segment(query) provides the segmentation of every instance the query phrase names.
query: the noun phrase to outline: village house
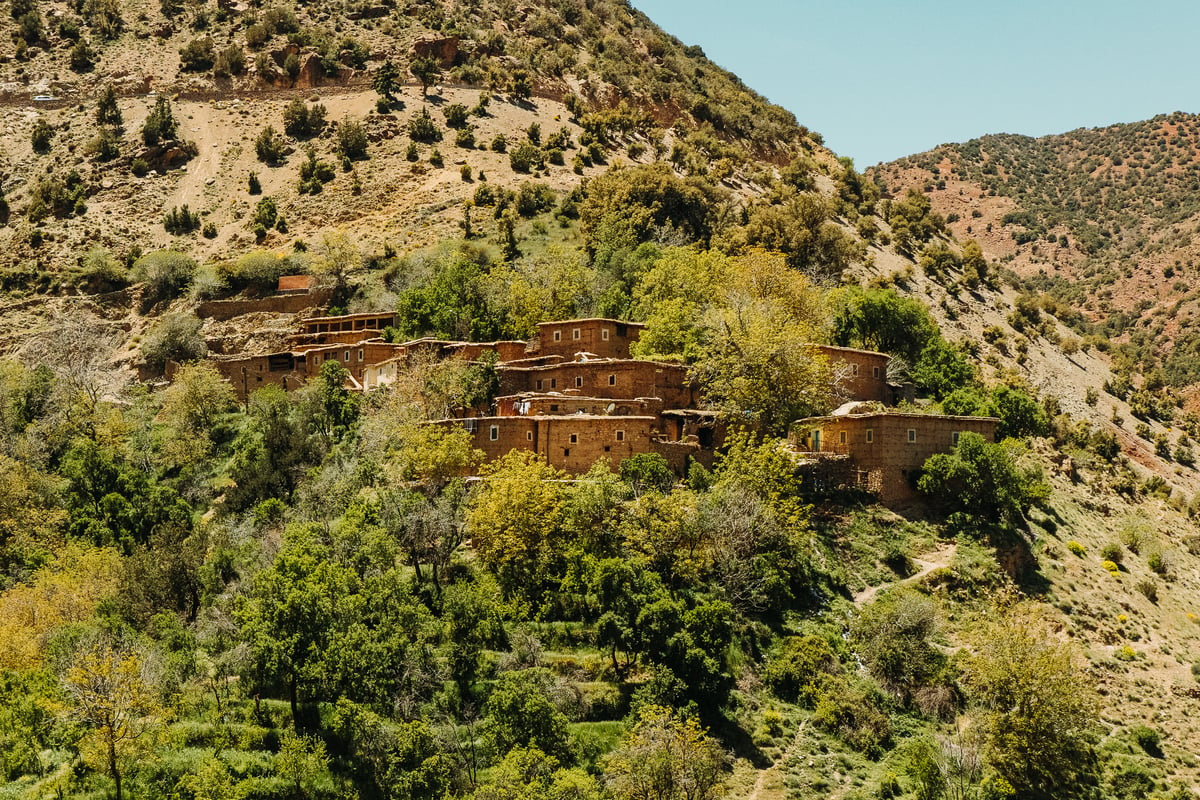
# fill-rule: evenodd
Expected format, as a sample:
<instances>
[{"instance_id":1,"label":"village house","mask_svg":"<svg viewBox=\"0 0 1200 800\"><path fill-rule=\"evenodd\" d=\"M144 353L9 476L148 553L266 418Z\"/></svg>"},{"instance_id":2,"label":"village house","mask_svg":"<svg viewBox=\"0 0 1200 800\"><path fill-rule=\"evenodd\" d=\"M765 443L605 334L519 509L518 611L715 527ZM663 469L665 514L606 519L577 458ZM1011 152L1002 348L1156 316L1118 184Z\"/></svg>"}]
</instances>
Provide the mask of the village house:
<instances>
[{"instance_id":1,"label":"village house","mask_svg":"<svg viewBox=\"0 0 1200 800\"><path fill-rule=\"evenodd\" d=\"M875 493L887 504L907 501L916 498L915 481L927 459L935 454L949 452L956 446L960 435L965 432L979 433L989 442L994 441L999 419L987 417L966 417L898 412L848 404L833 415L801 419L794 423L789 434L789 445L816 464L824 463L830 469L818 470L814 474L835 475L837 482Z\"/></svg>"}]
</instances>

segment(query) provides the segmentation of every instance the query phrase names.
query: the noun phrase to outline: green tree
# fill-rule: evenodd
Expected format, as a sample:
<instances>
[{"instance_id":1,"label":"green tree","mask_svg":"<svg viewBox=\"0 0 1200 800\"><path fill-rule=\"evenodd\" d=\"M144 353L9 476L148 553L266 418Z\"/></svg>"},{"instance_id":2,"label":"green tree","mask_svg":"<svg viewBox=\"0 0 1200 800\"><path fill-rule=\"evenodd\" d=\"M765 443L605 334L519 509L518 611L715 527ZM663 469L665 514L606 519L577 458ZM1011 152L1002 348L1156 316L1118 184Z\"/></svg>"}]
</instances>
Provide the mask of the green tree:
<instances>
[{"instance_id":1,"label":"green tree","mask_svg":"<svg viewBox=\"0 0 1200 800\"><path fill-rule=\"evenodd\" d=\"M750 212L750 217L745 227L746 240L749 244L784 253L789 267L800 270L815 278L836 280L853 261L862 257L862 247L831 220L832 208L828 200L818 193L793 192L783 201L756 205Z\"/></svg>"},{"instance_id":2,"label":"green tree","mask_svg":"<svg viewBox=\"0 0 1200 800\"><path fill-rule=\"evenodd\" d=\"M146 146L157 146L160 142L174 139L177 133L178 123L169 100L165 97L159 97L143 123L142 136Z\"/></svg>"},{"instance_id":3,"label":"green tree","mask_svg":"<svg viewBox=\"0 0 1200 800\"><path fill-rule=\"evenodd\" d=\"M414 59L410 65L409 71L422 85L422 98L426 97L428 88L441 74L441 64L437 59L429 56L422 56Z\"/></svg>"},{"instance_id":4,"label":"green tree","mask_svg":"<svg viewBox=\"0 0 1200 800\"><path fill-rule=\"evenodd\" d=\"M123 123L123 117L117 102L116 92L112 84L107 84L102 92L97 104L95 119L99 125L109 125L119 128Z\"/></svg>"},{"instance_id":5,"label":"green tree","mask_svg":"<svg viewBox=\"0 0 1200 800\"><path fill-rule=\"evenodd\" d=\"M673 710L657 706L648 706L642 710L634 727L621 746L610 754L605 764L609 790L620 800L714 800L722 790L722 776L727 757L716 742L710 738L694 719L680 719Z\"/></svg>"},{"instance_id":6,"label":"green tree","mask_svg":"<svg viewBox=\"0 0 1200 800\"><path fill-rule=\"evenodd\" d=\"M917 485L921 492L964 523L979 525L1014 525L1023 520L1029 509L1042 503L1048 498L1049 490L1038 468L1021 466L1018 460L1023 451L1009 443L990 444L980 434L963 432L953 452L934 455L926 461Z\"/></svg>"},{"instance_id":7,"label":"green tree","mask_svg":"<svg viewBox=\"0 0 1200 800\"><path fill-rule=\"evenodd\" d=\"M517 747L535 748L564 762L570 762L572 758L568 734L568 719L556 706L552 698L554 675L546 668L536 668L505 673L500 677L484 705L483 738L490 750L499 756L506 754Z\"/></svg>"},{"instance_id":8,"label":"green tree","mask_svg":"<svg viewBox=\"0 0 1200 800\"><path fill-rule=\"evenodd\" d=\"M395 105L397 101L394 94L400 89L400 73L394 62L388 60L382 64L373 77L372 86L388 109Z\"/></svg>"},{"instance_id":9,"label":"green tree","mask_svg":"<svg viewBox=\"0 0 1200 800\"><path fill-rule=\"evenodd\" d=\"M937 609L933 600L912 590L900 589L885 594L861 609L851 626L851 640L860 658L872 675L901 701L907 704L916 689L933 681L945 665L945 656L931 641L937 630Z\"/></svg>"},{"instance_id":10,"label":"green tree","mask_svg":"<svg viewBox=\"0 0 1200 800\"><path fill-rule=\"evenodd\" d=\"M1097 693L1073 646L1062 640L1042 611L1032 603L1022 603L992 615L979 627L978 647L965 664L963 680L978 715L984 739L984 758L990 767L1015 789L1018 797L1045 800L1086 796L1088 780L1093 780L1096 764L1093 747L1099 723Z\"/></svg>"}]
</instances>

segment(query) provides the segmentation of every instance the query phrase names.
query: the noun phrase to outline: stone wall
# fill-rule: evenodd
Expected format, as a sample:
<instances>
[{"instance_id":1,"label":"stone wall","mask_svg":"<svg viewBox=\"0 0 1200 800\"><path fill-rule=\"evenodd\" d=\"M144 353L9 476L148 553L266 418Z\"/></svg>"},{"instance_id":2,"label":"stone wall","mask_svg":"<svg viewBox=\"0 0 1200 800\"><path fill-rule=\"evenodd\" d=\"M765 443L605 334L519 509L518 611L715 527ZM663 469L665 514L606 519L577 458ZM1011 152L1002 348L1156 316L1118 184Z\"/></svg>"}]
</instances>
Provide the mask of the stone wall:
<instances>
[{"instance_id":1,"label":"stone wall","mask_svg":"<svg viewBox=\"0 0 1200 800\"><path fill-rule=\"evenodd\" d=\"M200 303L195 311L199 318L209 318L223 321L251 313L280 313L295 314L310 308L321 307L327 305L332 295L330 290L317 290L301 294L276 295L252 300L232 300L212 301Z\"/></svg>"},{"instance_id":2,"label":"stone wall","mask_svg":"<svg viewBox=\"0 0 1200 800\"><path fill-rule=\"evenodd\" d=\"M574 362L538 367L500 367L500 395L514 395L528 392L535 393L577 391L584 396L613 399L647 397L659 397L666 408L685 408L694 406L698 398L695 388L688 379L686 366L681 365L647 361L626 360Z\"/></svg>"},{"instance_id":3,"label":"stone wall","mask_svg":"<svg viewBox=\"0 0 1200 800\"><path fill-rule=\"evenodd\" d=\"M537 338L530 343L530 350L542 355L556 354L570 357L579 352L591 353L601 358L628 359L630 355L630 345L637 340L643 325L608 319L583 319L539 324Z\"/></svg>"},{"instance_id":4,"label":"stone wall","mask_svg":"<svg viewBox=\"0 0 1200 800\"><path fill-rule=\"evenodd\" d=\"M887 383L887 367L890 357L886 354L868 351L820 345L813 345L814 349L827 358L835 374L840 377L837 388L846 401L872 401L890 403L892 399L892 392Z\"/></svg>"}]
</instances>

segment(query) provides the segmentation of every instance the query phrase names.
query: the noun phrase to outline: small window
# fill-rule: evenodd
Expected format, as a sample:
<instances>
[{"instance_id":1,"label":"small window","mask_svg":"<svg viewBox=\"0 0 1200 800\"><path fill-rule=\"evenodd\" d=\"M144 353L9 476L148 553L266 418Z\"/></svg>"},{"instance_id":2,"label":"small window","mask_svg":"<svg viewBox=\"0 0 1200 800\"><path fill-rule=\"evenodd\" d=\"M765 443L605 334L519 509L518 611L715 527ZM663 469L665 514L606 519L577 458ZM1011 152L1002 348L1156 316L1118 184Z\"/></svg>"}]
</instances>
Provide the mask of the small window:
<instances>
[{"instance_id":1,"label":"small window","mask_svg":"<svg viewBox=\"0 0 1200 800\"><path fill-rule=\"evenodd\" d=\"M601 330L601 339L604 341L608 341L610 337L609 329L605 328Z\"/></svg>"},{"instance_id":2,"label":"small window","mask_svg":"<svg viewBox=\"0 0 1200 800\"><path fill-rule=\"evenodd\" d=\"M915 429L908 429L907 434L907 439L908 443L915 443L917 440L917 433Z\"/></svg>"},{"instance_id":3,"label":"small window","mask_svg":"<svg viewBox=\"0 0 1200 800\"><path fill-rule=\"evenodd\" d=\"M578 443L578 434L569 434L569 440L572 445Z\"/></svg>"},{"instance_id":4,"label":"small window","mask_svg":"<svg viewBox=\"0 0 1200 800\"><path fill-rule=\"evenodd\" d=\"M847 432L842 430L839 434L839 443L843 445L847 443Z\"/></svg>"},{"instance_id":5,"label":"small window","mask_svg":"<svg viewBox=\"0 0 1200 800\"><path fill-rule=\"evenodd\" d=\"M570 449L568 448L564 448L563 451L563 456L565 457L569 457L570 455Z\"/></svg>"},{"instance_id":6,"label":"small window","mask_svg":"<svg viewBox=\"0 0 1200 800\"><path fill-rule=\"evenodd\" d=\"M533 432L531 431L527 431L526 435L527 441L532 441L533 439Z\"/></svg>"},{"instance_id":7,"label":"small window","mask_svg":"<svg viewBox=\"0 0 1200 800\"><path fill-rule=\"evenodd\" d=\"M344 351L343 358L344 362L348 363L350 360L350 351L346 350L348 351Z\"/></svg>"},{"instance_id":8,"label":"small window","mask_svg":"<svg viewBox=\"0 0 1200 800\"><path fill-rule=\"evenodd\" d=\"M956 431L952 433L952 440L953 444L957 446L959 442L960 432Z\"/></svg>"},{"instance_id":9,"label":"small window","mask_svg":"<svg viewBox=\"0 0 1200 800\"><path fill-rule=\"evenodd\" d=\"M615 374L610 374L608 377L608 384L611 386L615 386L616 382L616 378Z\"/></svg>"},{"instance_id":10,"label":"small window","mask_svg":"<svg viewBox=\"0 0 1200 800\"><path fill-rule=\"evenodd\" d=\"M576 376L575 380L575 384L576 388L581 388L583 385L583 380L582 376Z\"/></svg>"},{"instance_id":11,"label":"small window","mask_svg":"<svg viewBox=\"0 0 1200 800\"><path fill-rule=\"evenodd\" d=\"M581 337L581 332L579 328L573 328L572 331L572 340L579 340Z\"/></svg>"},{"instance_id":12,"label":"small window","mask_svg":"<svg viewBox=\"0 0 1200 800\"><path fill-rule=\"evenodd\" d=\"M561 331L559 330L554 331L553 340L557 342L561 341Z\"/></svg>"},{"instance_id":13,"label":"small window","mask_svg":"<svg viewBox=\"0 0 1200 800\"><path fill-rule=\"evenodd\" d=\"M617 430L615 433L615 437L616 441L624 441L625 436L625 432L622 430Z\"/></svg>"},{"instance_id":14,"label":"small window","mask_svg":"<svg viewBox=\"0 0 1200 800\"><path fill-rule=\"evenodd\" d=\"M880 367L875 365L872 369L872 377L876 379L880 377Z\"/></svg>"},{"instance_id":15,"label":"small window","mask_svg":"<svg viewBox=\"0 0 1200 800\"><path fill-rule=\"evenodd\" d=\"M604 452L611 452L611 446L607 445L605 445L603 449L604 449Z\"/></svg>"},{"instance_id":16,"label":"small window","mask_svg":"<svg viewBox=\"0 0 1200 800\"><path fill-rule=\"evenodd\" d=\"M558 404L551 404L550 406L550 410L553 414L553 412L558 412L559 408Z\"/></svg>"},{"instance_id":17,"label":"small window","mask_svg":"<svg viewBox=\"0 0 1200 800\"><path fill-rule=\"evenodd\" d=\"M256 376L256 381L258 382L262 382L262 376Z\"/></svg>"},{"instance_id":18,"label":"small window","mask_svg":"<svg viewBox=\"0 0 1200 800\"><path fill-rule=\"evenodd\" d=\"M539 378L536 382L536 390L540 391L541 390L542 390L543 385L543 381Z\"/></svg>"},{"instance_id":19,"label":"small window","mask_svg":"<svg viewBox=\"0 0 1200 800\"><path fill-rule=\"evenodd\" d=\"M552 378L550 381L550 386L551 390L556 388L556 379Z\"/></svg>"},{"instance_id":20,"label":"small window","mask_svg":"<svg viewBox=\"0 0 1200 800\"><path fill-rule=\"evenodd\" d=\"M865 441L868 443L873 443L873 429L867 429L865 433Z\"/></svg>"},{"instance_id":21,"label":"small window","mask_svg":"<svg viewBox=\"0 0 1200 800\"><path fill-rule=\"evenodd\" d=\"M492 441L497 441L499 437L499 429L498 425L489 425L489 439Z\"/></svg>"},{"instance_id":22,"label":"small window","mask_svg":"<svg viewBox=\"0 0 1200 800\"><path fill-rule=\"evenodd\" d=\"M860 368L858 364L851 364L852 374L853 377L859 377Z\"/></svg>"},{"instance_id":23,"label":"small window","mask_svg":"<svg viewBox=\"0 0 1200 800\"><path fill-rule=\"evenodd\" d=\"M361 362L364 360L364 350L360 349L358 352L358 361Z\"/></svg>"}]
</instances>

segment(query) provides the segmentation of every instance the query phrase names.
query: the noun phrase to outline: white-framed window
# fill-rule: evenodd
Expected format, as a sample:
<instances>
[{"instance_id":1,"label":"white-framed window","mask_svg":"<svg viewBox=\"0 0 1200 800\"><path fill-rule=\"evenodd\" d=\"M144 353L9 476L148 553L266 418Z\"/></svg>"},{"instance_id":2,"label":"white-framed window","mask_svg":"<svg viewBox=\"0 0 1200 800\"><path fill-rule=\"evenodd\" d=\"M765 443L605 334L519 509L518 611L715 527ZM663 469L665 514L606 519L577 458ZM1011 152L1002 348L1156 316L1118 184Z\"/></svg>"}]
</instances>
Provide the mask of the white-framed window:
<instances>
[{"instance_id":1,"label":"white-framed window","mask_svg":"<svg viewBox=\"0 0 1200 800\"><path fill-rule=\"evenodd\" d=\"M358 361L361 362L364 360L364 350L359 348L358 353Z\"/></svg>"},{"instance_id":2,"label":"white-framed window","mask_svg":"<svg viewBox=\"0 0 1200 800\"><path fill-rule=\"evenodd\" d=\"M494 424L489 426L489 439L492 441L497 441L499 437L499 426Z\"/></svg>"},{"instance_id":3,"label":"white-framed window","mask_svg":"<svg viewBox=\"0 0 1200 800\"><path fill-rule=\"evenodd\" d=\"M610 337L610 331L606 328L601 329L601 339L604 341L608 341Z\"/></svg>"},{"instance_id":4,"label":"white-framed window","mask_svg":"<svg viewBox=\"0 0 1200 800\"><path fill-rule=\"evenodd\" d=\"M578 441L578 434L573 433L569 435L569 442L572 444L576 444Z\"/></svg>"},{"instance_id":5,"label":"white-framed window","mask_svg":"<svg viewBox=\"0 0 1200 800\"><path fill-rule=\"evenodd\" d=\"M531 431L527 431L526 435L527 441L532 441L533 439L533 432Z\"/></svg>"},{"instance_id":6,"label":"white-framed window","mask_svg":"<svg viewBox=\"0 0 1200 800\"><path fill-rule=\"evenodd\" d=\"M868 443L873 443L874 438L873 435L873 429L867 429L865 433L865 441Z\"/></svg>"},{"instance_id":7,"label":"white-framed window","mask_svg":"<svg viewBox=\"0 0 1200 800\"><path fill-rule=\"evenodd\" d=\"M579 340L581 337L581 330L578 328L574 328L572 331L572 340Z\"/></svg>"},{"instance_id":8,"label":"white-framed window","mask_svg":"<svg viewBox=\"0 0 1200 800\"><path fill-rule=\"evenodd\" d=\"M858 364L851 364L852 376L857 378L859 375L860 368Z\"/></svg>"},{"instance_id":9,"label":"white-framed window","mask_svg":"<svg viewBox=\"0 0 1200 800\"><path fill-rule=\"evenodd\" d=\"M575 380L575 384L576 388L581 388L583 385L583 380L582 376L576 376Z\"/></svg>"},{"instance_id":10,"label":"white-framed window","mask_svg":"<svg viewBox=\"0 0 1200 800\"><path fill-rule=\"evenodd\" d=\"M880 377L880 366L872 366L872 377L876 379Z\"/></svg>"},{"instance_id":11,"label":"white-framed window","mask_svg":"<svg viewBox=\"0 0 1200 800\"><path fill-rule=\"evenodd\" d=\"M615 433L615 437L616 441L624 441L625 435L624 430L617 430Z\"/></svg>"},{"instance_id":12,"label":"white-framed window","mask_svg":"<svg viewBox=\"0 0 1200 800\"><path fill-rule=\"evenodd\" d=\"M562 332L559 330L555 330L553 336L553 341L557 342L561 341L562 336Z\"/></svg>"},{"instance_id":13,"label":"white-framed window","mask_svg":"<svg viewBox=\"0 0 1200 800\"><path fill-rule=\"evenodd\" d=\"M917 440L917 431L914 429L908 429L907 434L907 439L908 443L915 443Z\"/></svg>"}]
</instances>

